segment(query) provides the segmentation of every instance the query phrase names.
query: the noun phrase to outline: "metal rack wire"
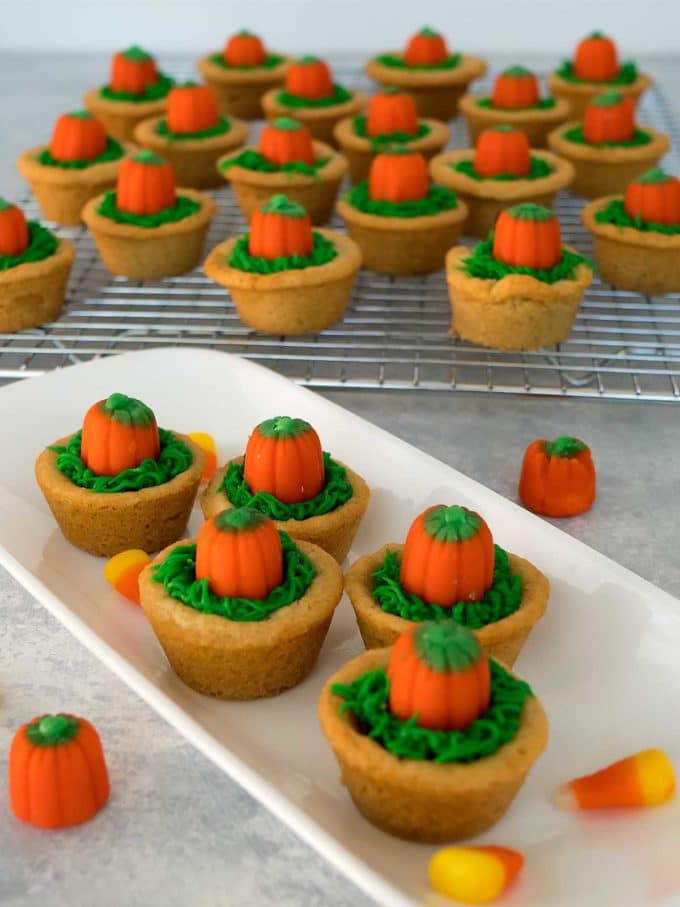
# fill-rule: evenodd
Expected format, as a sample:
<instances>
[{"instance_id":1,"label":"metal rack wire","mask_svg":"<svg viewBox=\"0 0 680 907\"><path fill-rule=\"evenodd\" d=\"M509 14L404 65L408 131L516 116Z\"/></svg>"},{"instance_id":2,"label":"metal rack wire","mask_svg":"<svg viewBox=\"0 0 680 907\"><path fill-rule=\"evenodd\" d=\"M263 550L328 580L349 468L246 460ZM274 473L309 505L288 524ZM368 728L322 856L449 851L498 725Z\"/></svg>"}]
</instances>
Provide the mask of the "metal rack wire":
<instances>
[{"instance_id":1,"label":"metal rack wire","mask_svg":"<svg viewBox=\"0 0 680 907\"><path fill-rule=\"evenodd\" d=\"M0 381L36 375L61 366L126 351L164 345L195 346L235 352L270 367L300 383L315 387L457 391L680 402L680 295L652 298L615 290L597 281L589 289L569 340L555 348L518 354L481 349L449 336L450 310L443 273L424 278L389 278L362 270L343 323L321 334L302 338L282 338L252 332L242 325L225 290L210 283L200 271L163 281L140 283L112 277L103 267L88 233L80 228L58 230L76 243L77 255L66 304L59 319L38 329L0 336ZM639 120L669 133L675 150L680 146L680 130L661 91L654 87L642 101ZM579 223L583 201L562 193L557 206L565 240L588 255L592 249L590 238ZM215 194L219 209L210 231L207 248L245 227L232 195L226 186ZM353 64L335 67L341 81L369 89ZM456 123L451 146L467 145L464 126ZM677 173L680 168L680 155L673 149L667 165ZM34 200L22 199L29 217L40 216Z\"/></svg>"}]
</instances>

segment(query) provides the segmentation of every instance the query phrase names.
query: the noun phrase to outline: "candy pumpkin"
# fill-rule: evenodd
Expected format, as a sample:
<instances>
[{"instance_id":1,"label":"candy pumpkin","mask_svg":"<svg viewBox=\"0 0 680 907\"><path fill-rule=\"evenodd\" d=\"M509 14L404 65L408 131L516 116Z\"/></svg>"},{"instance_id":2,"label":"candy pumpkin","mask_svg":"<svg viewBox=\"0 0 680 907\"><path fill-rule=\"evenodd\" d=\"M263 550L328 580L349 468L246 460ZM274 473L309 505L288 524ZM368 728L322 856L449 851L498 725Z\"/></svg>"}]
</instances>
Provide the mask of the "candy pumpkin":
<instances>
[{"instance_id":1,"label":"candy pumpkin","mask_svg":"<svg viewBox=\"0 0 680 907\"><path fill-rule=\"evenodd\" d=\"M552 517L565 517L578 515L588 510L594 502L596 493L596 474L590 451L586 444L576 438L564 436L549 442L543 439L533 441L526 450L523 462L519 487L519 496L524 506L536 513Z\"/></svg>"},{"instance_id":2,"label":"candy pumpkin","mask_svg":"<svg viewBox=\"0 0 680 907\"><path fill-rule=\"evenodd\" d=\"M265 599L269 593L283 582L283 558L280 536L272 520L255 510L247 508L231 508L206 521L200 529L197 541L195 574L198 580L206 579L211 590L220 597L259 600Z\"/></svg>"},{"instance_id":3,"label":"candy pumpkin","mask_svg":"<svg viewBox=\"0 0 680 907\"><path fill-rule=\"evenodd\" d=\"M375 156L372 162L369 175L369 194L372 199L390 202L401 202L425 198L429 191L429 174L427 162L421 153L396 145Z\"/></svg>"},{"instance_id":4,"label":"candy pumpkin","mask_svg":"<svg viewBox=\"0 0 680 907\"><path fill-rule=\"evenodd\" d=\"M631 98L625 97L617 91L603 93L595 96L586 107L583 125L583 133L585 140L591 144L600 144L606 142L622 142L631 138L635 130L635 105Z\"/></svg>"},{"instance_id":5,"label":"candy pumpkin","mask_svg":"<svg viewBox=\"0 0 680 907\"><path fill-rule=\"evenodd\" d=\"M311 132L305 125L291 118L283 117L277 119L270 123L266 123L262 130L259 141L259 151L269 162L278 166L294 162L303 162L309 165L313 164L315 159Z\"/></svg>"},{"instance_id":6,"label":"candy pumpkin","mask_svg":"<svg viewBox=\"0 0 680 907\"><path fill-rule=\"evenodd\" d=\"M531 165L529 140L523 132L510 126L501 125L481 132L476 144L474 160L474 169L481 177L488 178L500 175L511 175L522 177L529 174Z\"/></svg>"},{"instance_id":7,"label":"candy pumpkin","mask_svg":"<svg viewBox=\"0 0 680 907\"><path fill-rule=\"evenodd\" d=\"M175 181L172 165L150 150L142 150L133 157L123 159L119 169L116 192L116 204L119 210L138 215L151 215L174 206L176 202Z\"/></svg>"},{"instance_id":8,"label":"candy pumpkin","mask_svg":"<svg viewBox=\"0 0 680 907\"><path fill-rule=\"evenodd\" d=\"M387 135L398 132L407 135L415 135L418 130L418 114L414 98L410 95L395 89L388 89L372 96L368 104L366 122L366 131L369 136Z\"/></svg>"},{"instance_id":9,"label":"candy pumpkin","mask_svg":"<svg viewBox=\"0 0 680 907\"><path fill-rule=\"evenodd\" d=\"M618 76L620 70L616 45L610 38L596 31L580 41L574 53L573 68L574 73L578 78L588 81L606 81L614 79Z\"/></svg>"},{"instance_id":10,"label":"candy pumpkin","mask_svg":"<svg viewBox=\"0 0 680 907\"><path fill-rule=\"evenodd\" d=\"M418 596L426 602L448 608L460 601L479 601L492 585L495 556L491 532L482 517L464 507L437 505L427 509L414 520L407 535L402 555L400 570L400 582L406 591Z\"/></svg>"},{"instance_id":11,"label":"candy pumpkin","mask_svg":"<svg viewBox=\"0 0 680 907\"><path fill-rule=\"evenodd\" d=\"M562 251L559 221L554 213L545 207L530 203L524 203L502 211L496 221L493 243L493 257L497 260L511 266L525 267L535 269L550 269L561 260Z\"/></svg>"},{"instance_id":12,"label":"candy pumpkin","mask_svg":"<svg viewBox=\"0 0 680 907\"><path fill-rule=\"evenodd\" d=\"M26 250L29 244L29 234L26 219L21 209L17 206L0 197L0 255L9 256L19 255Z\"/></svg>"},{"instance_id":13,"label":"candy pumpkin","mask_svg":"<svg viewBox=\"0 0 680 907\"><path fill-rule=\"evenodd\" d=\"M140 47L133 45L127 49L119 52L113 56L109 82L109 88L113 91L141 95L151 85L158 81L158 72L154 58Z\"/></svg>"},{"instance_id":14,"label":"candy pumpkin","mask_svg":"<svg viewBox=\"0 0 680 907\"><path fill-rule=\"evenodd\" d=\"M97 475L116 475L126 469L137 467L147 458L157 459L160 452L160 442L157 424L152 410L140 401L120 393L115 393L90 407L83 421L81 441L81 458L87 467Z\"/></svg>"},{"instance_id":15,"label":"candy pumpkin","mask_svg":"<svg viewBox=\"0 0 680 907\"><path fill-rule=\"evenodd\" d=\"M506 69L495 78L492 94L492 105L496 108L513 110L535 106L540 101L540 92L537 78L534 73L522 66L517 65Z\"/></svg>"},{"instance_id":16,"label":"candy pumpkin","mask_svg":"<svg viewBox=\"0 0 680 907\"><path fill-rule=\"evenodd\" d=\"M59 161L92 160L100 155L106 150L107 138L103 125L87 110L81 110L61 115L55 123L49 148L52 157Z\"/></svg>"},{"instance_id":17,"label":"candy pumpkin","mask_svg":"<svg viewBox=\"0 0 680 907\"><path fill-rule=\"evenodd\" d=\"M389 711L403 722L413 718L418 726L441 731L463 730L487 711L490 701L490 672L488 659L472 632L454 621L445 620L438 622L423 622L409 629L398 638L392 649L387 668L390 684Z\"/></svg>"},{"instance_id":18,"label":"candy pumpkin","mask_svg":"<svg viewBox=\"0 0 680 907\"><path fill-rule=\"evenodd\" d=\"M225 62L231 67L255 67L260 66L265 62L266 54L263 42L258 36L246 30L242 30L229 38L224 48L223 55Z\"/></svg>"},{"instance_id":19,"label":"candy pumpkin","mask_svg":"<svg viewBox=\"0 0 680 907\"><path fill-rule=\"evenodd\" d=\"M667 225L680 225L680 180L667 174L659 168L654 168L631 182L626 189L624 197L624 207L629 216L633 218L640 218L643 222Z\"/></svg>"},{"instance_id":20,"label":"candy pumpkin","mask_svg":"<svg viewBox=\"0 0 680 907\"><path fill-rule=\"evenodd\" d=\"M110 790L107 770L101 742L96 730L86 719L64 714L40 716L20 727L12 741L9 757L9 787L11 808L16 817L35 826L46 829L53 829L79 824L88 820L107 802Z\"/></svg>"},{"instance_id":21,"label":"candy pumpkin","mask_svg":"<svg viewBox=\"0 0 680 907\"><path fill-rule=\"evenodd\" d=\"M249 238L249 249L250 255L272 260L280 257L307 256L313 251L313 240L311 219L303 207L290 201L283 195L275 195L257 211L254 212L251 220Z\"/></svg>"},{"instance_id":22,"label":"candy pumpkin","mask_svg":"<svg viewBox=\"0 0 680 907\"><path fill-rule=\"evenodd\" d=\"M429 66L435 67L445 61L449 56L449 51L444 37L438 32L426 27L409 38L404 54L404 60L407 65L412 67Z\"/></svg>"},{"instance_id":23,"label":"candy pumpkin","mask_svg":"<svg viewBox=\"0 0 680 907\"><path fill-rule=\"evenodd\" d=\"M333 94L333 80L330 68L326 62L314 56L305 56L292 63L287 72L285 82L285 91L292 95L312 100L327 97Z\"/></svg>"},{"instance_id":24,"label":"candy pumpkin","mask_svg":"<svg viewBox=\"0 0 680 907\"><path fill-rule=\"evenodd\" d=\"M325 471L322 448L318 435L309 423L301 419L282 416L266 420L255 428L247 442L244 461L244 479L253 493L264 492L272 495L280 501L289 504L309 500L321 492L325 483Z\"/></svg>"},{"instance_id":25,"label":"candy pumpkin","mask_svg":"<svg viewBox=\"0 0 680 907\"><path fill-rule=\"evenodd\" d=\"M211 86L188 83L184 85L172 88L167 97L167 112L166 116L169 129L172 133L185 134L192 134L215 126L219 120L219 113L216 95Z\"/></svg>"}]
</instances>

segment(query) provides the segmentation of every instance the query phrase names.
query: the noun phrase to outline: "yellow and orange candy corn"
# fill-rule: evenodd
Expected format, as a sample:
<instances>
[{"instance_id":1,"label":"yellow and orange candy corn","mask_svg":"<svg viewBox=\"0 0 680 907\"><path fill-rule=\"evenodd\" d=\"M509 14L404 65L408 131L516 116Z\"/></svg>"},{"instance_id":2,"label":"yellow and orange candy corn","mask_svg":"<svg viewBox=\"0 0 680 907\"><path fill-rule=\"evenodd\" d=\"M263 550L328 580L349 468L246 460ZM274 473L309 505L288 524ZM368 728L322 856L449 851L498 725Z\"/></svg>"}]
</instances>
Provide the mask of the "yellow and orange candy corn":
<instances>
[{"instance_id":1,"label":"yellow and orange candy corn","mask_svg":"<svg viewBox=\"0 0 680 907\"><path fill-rule=\"evenodd\" d=\"M441 849L434 854L429 863L429 875L432 886L439 893L453 899L472 904L482 904L493 900L503 893L521 871L524 861L523 853L506 847L488 845L486 846L454 846Z\"/></svg>"},{"instance_id":2,"label":"yellow and orange candy corn","mask_svg":"<svg viewBox=\"0 0 680 907\"><path fill-rule=\"evenodd\" d=\"M104 567L104 577L119 593L137 604L140 603L138 580L141 572L147 564L151 562L151 557L141 549L131 549L119 553L109 560Z\"/></svg>"},{"instance_id":3,"label":"yellow and orange candy corn","mask_svg":"<svg viewBox=\"0 0 680 907\"><path fill-rule=\"evenodd\" d=\"M207 482L211 479L217 467L216 445L213 437L209 433L201 432L193 432L188 434L188 437L201 448L205 456L205 463L202 475L202 481Z\"/></svg>"},{"instance_id":4,"label":"yellow and orange candy corn","mask_svg":"<svg viewBox=\"0 0 680 907\"><path fill-rule=\"evenodd\" d=\"M580 777L568 782L557 789L553 798L556 805L568 810L583 810L609 808L654 806L665 802L672 796L675 789L675 776L673 766L667 755L659 749L647 749L616 762L592 774Z\"/></svg>"}]
</instances>

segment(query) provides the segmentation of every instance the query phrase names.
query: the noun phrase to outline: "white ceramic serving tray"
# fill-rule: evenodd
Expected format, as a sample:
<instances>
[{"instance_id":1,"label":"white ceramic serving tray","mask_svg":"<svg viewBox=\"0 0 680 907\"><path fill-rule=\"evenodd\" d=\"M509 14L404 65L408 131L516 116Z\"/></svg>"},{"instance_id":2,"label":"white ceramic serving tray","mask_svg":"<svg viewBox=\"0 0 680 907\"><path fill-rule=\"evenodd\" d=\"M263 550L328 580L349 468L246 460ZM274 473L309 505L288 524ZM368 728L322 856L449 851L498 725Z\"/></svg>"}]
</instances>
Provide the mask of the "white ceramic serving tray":
<instances>
[{"instance_id":1,"label":"white ceramic serving tray","mask_svg":"<svg viewBox=\"0 0 680 907\"><path fill-rule=\"evenodd\" d=\"M351 556L374 550L387 540L401 540L413 516L430 503L461 503L482 512L500 545L531 560L551 578L552 594L547 614L535 630L515 667L532 684L551 718L551 742L505 818L479 840L520 848L526 854L526 870L502 903L509 905L606 905L614 907L680 903L680 801L642 813L583 816L561 813L552 806L548 795L558 783L650 745L663 747L680 766L680 602L504 498L339 407L261 367L222 353L198 350L160 349L105 358L0 389L0 425L4 426L0 478L0 562L80 640L183 735L377 901L385 905L451 904L428 890L427 861L434 848L400 841L373 828L355 809L339 780L338 768L316 722L316 699L327 676L363 649L348 601L341 602L316 668L303 685L274 699L247 703L219 702L191 691L172 673L141 611L118 596L102 579L102 561L76 550L63 540L35 483L32 464L43 446L77 428L89 404L117 390L141 397L154 408L160 425L184 431L209 430L217 440L220 461L241 451L251 427L276 413L304 417L316 426L325 447L365 476L374 494Z\"/></svg>"}]
</instances>

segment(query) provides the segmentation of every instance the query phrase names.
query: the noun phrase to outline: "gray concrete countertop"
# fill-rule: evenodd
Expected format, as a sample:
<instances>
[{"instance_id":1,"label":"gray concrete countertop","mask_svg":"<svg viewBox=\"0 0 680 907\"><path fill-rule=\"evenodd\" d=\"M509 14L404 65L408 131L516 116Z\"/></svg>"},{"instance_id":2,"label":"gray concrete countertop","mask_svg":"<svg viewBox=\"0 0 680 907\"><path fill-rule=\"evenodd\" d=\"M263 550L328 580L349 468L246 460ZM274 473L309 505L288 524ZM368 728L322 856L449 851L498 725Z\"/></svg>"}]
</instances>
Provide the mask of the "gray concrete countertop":
<instances>
[{"instance_id":1,"label":"gray concrete countertop","mask_svg":"<svg viewBox=\"0 0 680 907\"><path fill-rule=\"evenodd\" d=\"M44 834L9 817L6 784L0 785L0 904L4 907L122 907L210 907L216 905L359 907L372 903L235 784L198 753L107 670L4 572L0 570L0 768L2 775L13 731L37 712L67 710L87 716L100 729L107 752L113 791L109 806L93 822L71 830ZM514 500L523 449L531 438L569 433L584 437L593 449L599 476L598 500L591 514L561 523L562 528L674 594L680 595L680 566L677 555L677 490L680 485L680 420L675 406L519 398L345 391L325 395ZM18 151L40 140L57 112L76 107L83 88L101 81L106 68L102 57L20 58L8 53L0 56L0 89L3 117L0 193L11 198L21 190L12 162ZM679 65L656 59L648 66L670 92Z\"/></svg>"}]
</instances>

